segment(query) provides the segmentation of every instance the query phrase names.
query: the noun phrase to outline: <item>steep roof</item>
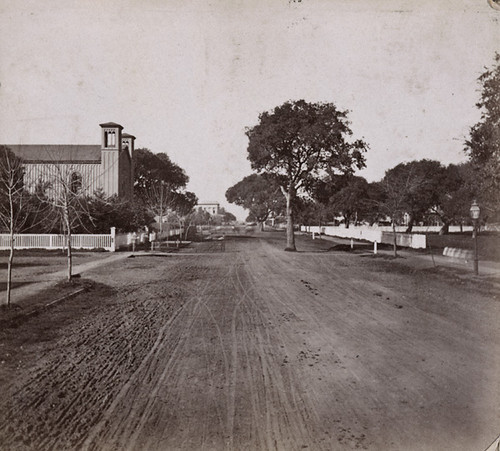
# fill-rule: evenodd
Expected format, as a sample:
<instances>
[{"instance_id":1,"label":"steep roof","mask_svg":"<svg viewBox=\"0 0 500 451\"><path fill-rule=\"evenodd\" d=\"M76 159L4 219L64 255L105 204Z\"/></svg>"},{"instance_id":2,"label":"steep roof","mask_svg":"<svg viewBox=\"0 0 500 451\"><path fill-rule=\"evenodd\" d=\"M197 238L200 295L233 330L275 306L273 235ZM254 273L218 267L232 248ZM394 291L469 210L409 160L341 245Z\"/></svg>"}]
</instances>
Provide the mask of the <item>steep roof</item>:
<instances>
[{"instance_id":1,"label":"steep roof","mask_svg":"<svg viewBox=\"0 0 500 451\"><path fill-rule=\"evenodd\" d=\"M9 148L18 156L28 163L60 163L64 162L69 163L99 163L101 160L101 145L4 145Z\"/></svg>"}]
</instances>

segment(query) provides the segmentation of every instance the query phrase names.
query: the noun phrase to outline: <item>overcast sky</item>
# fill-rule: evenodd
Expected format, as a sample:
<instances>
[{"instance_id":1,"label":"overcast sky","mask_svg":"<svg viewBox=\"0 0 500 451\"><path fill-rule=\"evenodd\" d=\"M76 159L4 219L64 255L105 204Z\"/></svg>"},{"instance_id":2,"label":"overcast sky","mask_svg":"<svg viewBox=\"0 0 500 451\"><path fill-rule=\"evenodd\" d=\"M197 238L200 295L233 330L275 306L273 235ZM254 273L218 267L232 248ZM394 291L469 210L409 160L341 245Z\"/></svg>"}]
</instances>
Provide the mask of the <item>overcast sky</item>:
<instances>
[{"instance_id":1,"label":"overcast sky","mask_svg":"<svg viewBox=\"0 0 500 451\"><path fill-rule=\"evenodd\" d=\"M479 120L477 78L493 61L495 52L500 50L500 11L492 9L486 0L303 0L299 2L284 0L0 0L0 144L100 144L100 123L111 121L122 124L125 131L137 136L136 146L167 153L190 177L189 189L202 201L217 201L242 218L241 210L225 202L225 190L252 172L246 157L245 127L256 125L259 113L291 100L334 102L340 109L348 109L355 138L362 138L368 143L367 168L360 173L370 181L382 179L385 171L402 161L430 158L447 163L464 161L463 142L470 126Z\"/></svg>"}]
</instances>

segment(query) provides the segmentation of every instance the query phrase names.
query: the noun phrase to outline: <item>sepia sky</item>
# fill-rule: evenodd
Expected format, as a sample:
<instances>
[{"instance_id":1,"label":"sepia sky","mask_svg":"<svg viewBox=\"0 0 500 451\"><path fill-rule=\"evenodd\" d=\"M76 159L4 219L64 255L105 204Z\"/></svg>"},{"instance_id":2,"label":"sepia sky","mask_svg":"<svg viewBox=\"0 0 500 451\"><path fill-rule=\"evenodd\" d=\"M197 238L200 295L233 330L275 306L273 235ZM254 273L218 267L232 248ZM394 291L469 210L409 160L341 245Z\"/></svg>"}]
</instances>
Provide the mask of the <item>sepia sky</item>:
<instances>
[{"instance_id":1,"label":"sepia sky","mask_svg":"<svg viewBox=\"0 0 500 451\"><path fill-rule=\"evenodd\" d=\"M464 161L463 143L469 128L480 118L475 105L479 97L477 78L493 61L495 51L500 51L500 11L492 9L486 0L301 0L117 0L0 0L0 144L100 144L99 123L112 121L123 124L125 131L137 137L136 146L167 153L190 177L188 188L203 201L217 201L244 220L242 210L225 202L225 190L252 172L246 157L245 127L256 125L259 113L291 100L334 102L341 109L348 109L355 138L363 138L369 145L366 169L359 173L371 181L382 178L385 171L399 162L424 158L438 159L444 163Z\"/></svg>"}]
</instances>

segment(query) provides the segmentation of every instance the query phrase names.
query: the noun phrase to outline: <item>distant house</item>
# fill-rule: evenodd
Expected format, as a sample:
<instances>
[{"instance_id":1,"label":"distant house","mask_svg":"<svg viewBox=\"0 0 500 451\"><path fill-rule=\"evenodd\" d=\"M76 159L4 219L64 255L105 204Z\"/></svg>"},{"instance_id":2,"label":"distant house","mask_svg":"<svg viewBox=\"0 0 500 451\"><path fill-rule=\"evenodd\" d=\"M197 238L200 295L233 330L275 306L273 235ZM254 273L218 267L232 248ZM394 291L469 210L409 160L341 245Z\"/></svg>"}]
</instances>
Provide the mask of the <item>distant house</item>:
<instances>
[{"instance_id":1,"label":"distant house","mask_svg":"<svg viewBox=\"0 0 500 451\"><path fill-rule=\"evenodd\" d=\"M199 202L195 207L195 211L199 211L200 210L208 212L210 215L214 216L219 214L220 206L221 205L217 202Z\"/></svg>"},{"instance_id":2,"label":"distant house","mask_svg":"<svg viewBox=\"0 0 500 451\"><path fill-rule=\"evenodd\" d=\"M116 195L122 198L131 199L133 195L134 176L133 157L135 137L122 132L123 126L112 122L101 124L101 145L40 145L32 144L10 145L6 144L16 155L23 159L25 169L24 183L27 188L32 191L41 183L57 184L57 179L63 177L70 179L71 190L77 190L83 193L91 195L98 190L102 190L108 196ZM51 189L58 190L53 185Z\"/></svg>"}]
</instances>

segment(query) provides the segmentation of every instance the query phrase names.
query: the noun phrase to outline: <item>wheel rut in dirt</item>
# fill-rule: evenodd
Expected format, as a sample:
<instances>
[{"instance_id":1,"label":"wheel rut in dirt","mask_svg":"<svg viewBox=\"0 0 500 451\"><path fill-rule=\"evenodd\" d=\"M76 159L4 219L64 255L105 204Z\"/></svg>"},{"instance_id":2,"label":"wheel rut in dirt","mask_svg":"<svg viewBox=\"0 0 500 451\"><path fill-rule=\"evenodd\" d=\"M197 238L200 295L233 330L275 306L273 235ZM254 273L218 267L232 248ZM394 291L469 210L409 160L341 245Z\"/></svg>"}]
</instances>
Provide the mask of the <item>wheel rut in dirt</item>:
<instances>
[{"instance_id":1,"label":"wheel rut in dirt","mask_svg":"<svg viewBox=\"0 0 500 451\"><path fill-rule=\"evenodd\" d=\"M496 325L499 302L438 277L377 269L375 261L335 252L284 253L277 238L247 240L227 239L226 252L196 253L163 258L142 256L114 263L105 271L94 270L88 276L115 289L101 298L83 294L20 325L20 330L0 333L3 341L30 328L30 321L54 321L55 332L48 341L30 345L19 354L26 357L0 399L0 442L5 449L168 450L172 449L285 450L305 449L324 450L365 449L382 450L443 449L468 450L494 437L500 396L496 381L499 365L500 338ZM58 314L72 319L58 326Z\"/></svg>"}]
</instances>

